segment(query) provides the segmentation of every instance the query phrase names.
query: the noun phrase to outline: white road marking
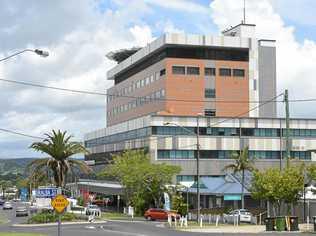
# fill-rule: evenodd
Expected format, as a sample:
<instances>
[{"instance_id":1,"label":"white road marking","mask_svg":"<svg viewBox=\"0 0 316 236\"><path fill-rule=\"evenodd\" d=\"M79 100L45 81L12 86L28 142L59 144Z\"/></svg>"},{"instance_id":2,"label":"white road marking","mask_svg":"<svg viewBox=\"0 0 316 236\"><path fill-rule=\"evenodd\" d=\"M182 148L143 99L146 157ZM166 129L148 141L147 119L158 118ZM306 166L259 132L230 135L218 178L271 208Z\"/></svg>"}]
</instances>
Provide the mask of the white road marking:
<instances>
[{"instance_id":1,"label":"white road marking","mask_svg":"<svg viewBox=\"0 0 316 236\"><path fill-rule=\"evenodd\" d=\"M121 231L113 230L106 229L102 226L99 227L103 230L103 231L112 233L117 234L125 235L130 236L148 236L144 234L134 233Z\"/></svg>"}]
</instances>

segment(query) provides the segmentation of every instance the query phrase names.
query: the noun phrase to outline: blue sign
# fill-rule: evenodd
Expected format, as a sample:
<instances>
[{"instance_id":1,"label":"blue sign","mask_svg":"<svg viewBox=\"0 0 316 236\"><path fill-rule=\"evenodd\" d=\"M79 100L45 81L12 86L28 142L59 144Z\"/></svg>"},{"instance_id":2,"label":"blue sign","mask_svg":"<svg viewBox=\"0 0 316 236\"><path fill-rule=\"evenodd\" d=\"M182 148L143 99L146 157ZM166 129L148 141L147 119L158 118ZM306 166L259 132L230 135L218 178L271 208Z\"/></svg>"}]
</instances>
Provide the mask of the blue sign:
<instances>
[{"instance_id":1,"label":"blue sign","mask_svg":"<svg viewBox=\"0 0 316 236\"><path fill-rule=\"evenodd\" d=\"M241 195L224 195L224 201L228 201L241 200Z\"/></svg>"},{"instance_id":2,"label":"blue sign","mask_svg":"<svg viewBox=\"0 0 316 236\"><path fill-rule=\"evenodd\" d=\"M47 187L49 188L40 188L36 190L36 197L39 198L52 198L56 196L57 194L57 188L51 187Z\"/></svg>"},{"instance_id":3,"label":"blue sign","mask_svg":"<svg viewBox=\"0 0 316 236\"><path fill-rule=\"evenodd\" d=\"M169 193L164 192L164 203L165 201L164 208L165 210L170 211L170 198L168 194Z\"/></svg>"},{"instance_id":4,"label":"blue sign","mask_svg":"<svg viewBox=\"0 0 316 236\"><path fill-rule=\"evenodd\" d=\"M20 197L22 201L27 201L28 195L28 189L26 188L21 188L20 191Z\"/></svg>"}]
</instances>

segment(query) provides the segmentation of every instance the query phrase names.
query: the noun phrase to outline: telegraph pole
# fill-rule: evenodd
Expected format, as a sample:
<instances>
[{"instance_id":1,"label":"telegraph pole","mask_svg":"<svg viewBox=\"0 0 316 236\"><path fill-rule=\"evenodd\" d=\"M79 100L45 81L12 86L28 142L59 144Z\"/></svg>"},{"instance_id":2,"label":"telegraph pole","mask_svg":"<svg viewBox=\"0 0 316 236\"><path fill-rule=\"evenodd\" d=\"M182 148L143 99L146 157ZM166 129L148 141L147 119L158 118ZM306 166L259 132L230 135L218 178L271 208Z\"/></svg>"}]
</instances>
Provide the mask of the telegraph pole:
<instances>
[{"instance_id":1,"label":"telegraph pole","mask_svg":"<svg viewBox=\"0 0 316 236\"><path fill-rule=\"evenodd\" d=\"M289 104L288 95L288 91L286 88L284 95L285 110L286 116L286 155L287 167L289 167L290 153L290 148L289 131Z\"/></svg>"}]
</instances>

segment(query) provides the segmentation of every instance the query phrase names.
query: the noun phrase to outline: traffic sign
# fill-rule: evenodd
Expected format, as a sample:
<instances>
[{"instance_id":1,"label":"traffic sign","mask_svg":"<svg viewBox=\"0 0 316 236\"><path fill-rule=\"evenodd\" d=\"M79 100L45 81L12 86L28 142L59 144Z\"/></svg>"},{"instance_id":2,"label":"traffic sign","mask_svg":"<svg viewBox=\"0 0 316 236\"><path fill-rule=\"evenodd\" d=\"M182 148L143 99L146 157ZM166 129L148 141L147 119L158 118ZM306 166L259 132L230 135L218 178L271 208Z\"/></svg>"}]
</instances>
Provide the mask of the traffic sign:
<instances>
[{"instance_id":1,"label":"traffic sign","mask_svg":"<svg viewBox=\"0 0 316 236\"><path fill-rule=\"evenodd\" d=\"M65 208L69 205L69 202L66 197L60 194L58 194L53 200L52 198L51 205L54 209L56 212L61 213L63 212Z\"/></svg>"}]
</instances>

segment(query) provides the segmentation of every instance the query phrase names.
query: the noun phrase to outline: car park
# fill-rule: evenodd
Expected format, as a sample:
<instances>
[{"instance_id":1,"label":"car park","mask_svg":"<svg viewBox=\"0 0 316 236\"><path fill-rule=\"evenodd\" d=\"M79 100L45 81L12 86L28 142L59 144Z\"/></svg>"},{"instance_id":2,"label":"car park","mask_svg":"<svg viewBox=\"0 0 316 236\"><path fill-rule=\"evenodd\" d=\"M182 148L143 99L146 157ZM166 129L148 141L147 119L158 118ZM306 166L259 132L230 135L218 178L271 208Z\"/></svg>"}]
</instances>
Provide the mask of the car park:
<instances>
[{"instance_id":1,"label":"car park","mask_svg":"<svg viewBox=\"0 0 316 236\"><path fill-rule=\"evenodd\" d=\"M13 209L13 207L11 203L12 202L5 202L3 205L3 210L9 210Z\"/></svg>"},{"instance_id":2,"label":"car park","mask_svg":"<svg viewBox=\"0 0 316 236\"><path fill-rule=\"evenodd\" d=\"M170 215L172 220L176 219L174 218L179 219L180 217L180 215L174 212L165 210L163 209L155 208L151 208L147 210L144 215L145 219L150 220L166 220L168 219L168 215Z\"/></svg>"},{"instance_id":3,"label":"car park","mask_svg":"<svg viewBox=\"0 0 316 236\"><path fill-rule=\"evenodd\" d=\"M224 214L224 218L225 222L229 223L233 223L238 220L240 222L247 223L251 223L252 217L252 215L248 210L244 209L237 209L232 211L228 214Z\"/></svg>"},{"instance_id":4,"label":"car park","mask_svg":"<svg viewBox=\"0 0 316 236\"><path fill-rule=\"evenodd\" d=\"M26 207L17 207L16 210L16 217L24 216L28 216L28 211Z\"/></svg>"}]
</instances>

